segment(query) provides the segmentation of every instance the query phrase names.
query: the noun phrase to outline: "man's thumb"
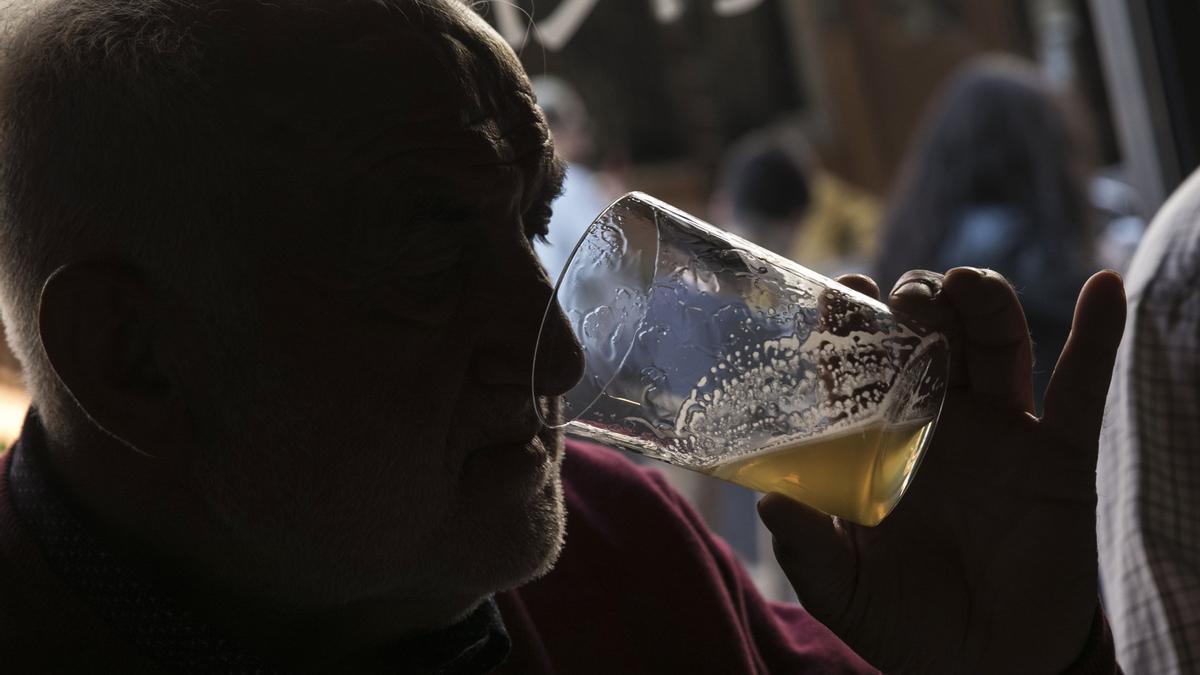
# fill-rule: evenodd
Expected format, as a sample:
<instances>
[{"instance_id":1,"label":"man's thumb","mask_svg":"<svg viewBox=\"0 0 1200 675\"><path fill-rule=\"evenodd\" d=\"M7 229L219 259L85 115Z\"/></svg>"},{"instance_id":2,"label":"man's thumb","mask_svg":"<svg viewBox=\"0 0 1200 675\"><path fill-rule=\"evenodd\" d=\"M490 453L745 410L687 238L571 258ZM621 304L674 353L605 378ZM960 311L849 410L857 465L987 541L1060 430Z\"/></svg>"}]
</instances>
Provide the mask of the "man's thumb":
<instances>
[{"instance_id":1,"label":"man's thumb","mask_svg":"<svg viewBox=\"0 0 1200 675\"><path fill-rule=\"evenodd\" d=\"M776 558L807 611L840 636L852 628L854 588L857 578L857 557L850 535L834 519L779 494L770 494L758 503L759 516L773 535Z\"/></svg>"}]
</instances>

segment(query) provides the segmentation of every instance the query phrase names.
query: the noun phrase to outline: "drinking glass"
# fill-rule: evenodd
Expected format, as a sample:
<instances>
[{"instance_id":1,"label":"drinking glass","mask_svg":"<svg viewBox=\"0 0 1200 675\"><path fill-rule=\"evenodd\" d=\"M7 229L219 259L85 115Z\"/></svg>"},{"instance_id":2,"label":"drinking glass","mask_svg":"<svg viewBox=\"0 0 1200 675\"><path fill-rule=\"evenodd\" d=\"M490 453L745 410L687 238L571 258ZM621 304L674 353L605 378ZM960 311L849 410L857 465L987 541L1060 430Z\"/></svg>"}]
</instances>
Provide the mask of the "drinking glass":
<instances>
[{"instance_id":1,"label":"drinking glass","mask_svg":"<svg viewBox=\"0 0 1200 675\"><path fill-rule=\"evenodd\" d=\"M948 347L942 335L894 316L885 305L650 196L633 191L616 201L594 220L564 267L544 319L536 350L548 349L546 323L561 308L583 348L585 375L564 397L561 419L541 420L573 436L610 445L766 492L778 492L832 515L865 525L876 525L892 510L908 486L931 437L946 389Z\"/></svg>"}]
</instances>

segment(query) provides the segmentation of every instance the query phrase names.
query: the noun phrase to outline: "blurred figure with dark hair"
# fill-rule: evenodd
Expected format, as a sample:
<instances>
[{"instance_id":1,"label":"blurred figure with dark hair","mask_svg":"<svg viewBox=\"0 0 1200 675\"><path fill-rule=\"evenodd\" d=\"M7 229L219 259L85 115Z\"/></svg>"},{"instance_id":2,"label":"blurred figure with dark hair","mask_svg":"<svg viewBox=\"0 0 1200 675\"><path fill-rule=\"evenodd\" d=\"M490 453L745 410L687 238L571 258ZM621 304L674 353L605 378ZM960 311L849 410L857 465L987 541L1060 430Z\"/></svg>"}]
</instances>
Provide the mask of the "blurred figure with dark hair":
<instances>
[{"instance_id":1,"label":"blurred figure with dark hair","mask_svg":"<svg viewBox=\"0 0 1200 675\"><path fill-rule=\"evenodd\" d=\"M709 213L716 224L779 254L793 259L817 271L828 274L864 271L874 246L879 209L874 199L824 169L802 134L794 128L779 126L753 132L733 144L726 152L719 170Z\"/></svg>"},{"instance_id":2,"label":"blurred figure with dark hair","mask_svg":"<svg viewBox=\"0 0 1200 675\"><path fill-rule=\"evenodd\" d=\"M1013 57L985 56L960 69L927 116L923 130L912 147L883 224L876 278L889 286L908 268L942 269L965 265L995 269L1009 278L1021 294L1035 346L1035 390L1040 397L1070 328L1075 294L1092 269L1090 213L1084 186L1092 163L1091 130L1072 98L1055 91L1033 65Z\"/></svg>"},{"instance_id":3,"label":"blurred figure with dark hair","mask_svg":"<svg viewBox=\"0 0 1200 675\"><path fill-rule=\"evenodd\" d=\"M786 256L800 224L812 202L809 173L811 162L805 147L799 142L789 143L775 134L760 132L747 137L737 143L727 152L719 174L712 208L714 216L723 227L772 251Z\"/></svg>"}]
</instances>

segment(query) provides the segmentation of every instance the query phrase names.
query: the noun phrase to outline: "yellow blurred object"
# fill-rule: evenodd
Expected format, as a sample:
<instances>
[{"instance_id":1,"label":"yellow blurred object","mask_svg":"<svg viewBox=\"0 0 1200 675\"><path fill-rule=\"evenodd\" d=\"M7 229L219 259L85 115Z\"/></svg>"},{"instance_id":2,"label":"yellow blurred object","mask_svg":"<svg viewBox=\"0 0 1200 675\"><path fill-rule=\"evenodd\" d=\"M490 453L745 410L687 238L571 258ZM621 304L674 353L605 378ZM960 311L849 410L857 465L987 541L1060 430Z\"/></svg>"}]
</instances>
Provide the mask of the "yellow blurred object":
<instances>
[{"instance_id":1,"label":"yellow blurred object","mask_svg":"<svg viewBox=\"0 0 1200 675\"><path fill-rule=\"evenodd\" d=\"M0 338L0 455L19 437L25 416L30 404L30 397L24 386L21 374L21 365L9 349L5 341ZM0 326L1 333L4 326Z\"/></svg>"},{"instance_id":2,"label":"yellow blurred object","mask_svg":"<svg viewBox=\"0 0 1200 675\"><path fill-rule=\"evenodd\" d=\"M811 178L813 200L788 250L788 257L820 273L832 275L848 272L866 272L874 256L877 244L877 230L881 212L879 201L871 194L852 185L825 170L817 170Z\"/></svg>"},{"instance_id":3,"label":"yellow blurred object","mask_svg":"<svg viewBox=\"0 0 1200 675\"><path fill-rule=\"evenodd\" d=\"M30 398L26 391L18 385L3 382L0 386L0 448L7 449L19 435L24 419L30 403Z\"/></svg>"}]
</instances>

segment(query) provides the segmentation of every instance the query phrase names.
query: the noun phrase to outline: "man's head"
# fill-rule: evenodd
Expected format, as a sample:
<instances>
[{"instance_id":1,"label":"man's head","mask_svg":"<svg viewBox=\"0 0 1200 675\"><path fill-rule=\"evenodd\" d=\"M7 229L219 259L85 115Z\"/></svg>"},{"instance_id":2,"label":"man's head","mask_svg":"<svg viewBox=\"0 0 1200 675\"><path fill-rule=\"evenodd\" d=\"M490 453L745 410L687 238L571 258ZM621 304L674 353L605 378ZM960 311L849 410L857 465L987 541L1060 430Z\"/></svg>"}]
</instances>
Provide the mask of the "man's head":
<instances>
[{"instance_id":1,"label":"man's head","mask_svg":"<svg viewBox=\"0 0 1200 675\"><path fill-rule=\"evenodd\" d=\"M3 198L0 289L9 337L26 370L52 445L68 467L84 451L137 452L146 470L179 479L177 488L199 505L223 554L211 574L266 598L307 605L401 601L454 613L492 591L518 584L549 567L561 539L560 437L539 427L529 396L532 348L550 290L528 242L544 220L560 171L522 69L509 48L474 14L449 0L306 0L284 3L249 0L51 0L15 29L0 78L0 186ZM564 347L534 386L546 407L580 374L578 351Z\"/></svg>"}]
</instances>

